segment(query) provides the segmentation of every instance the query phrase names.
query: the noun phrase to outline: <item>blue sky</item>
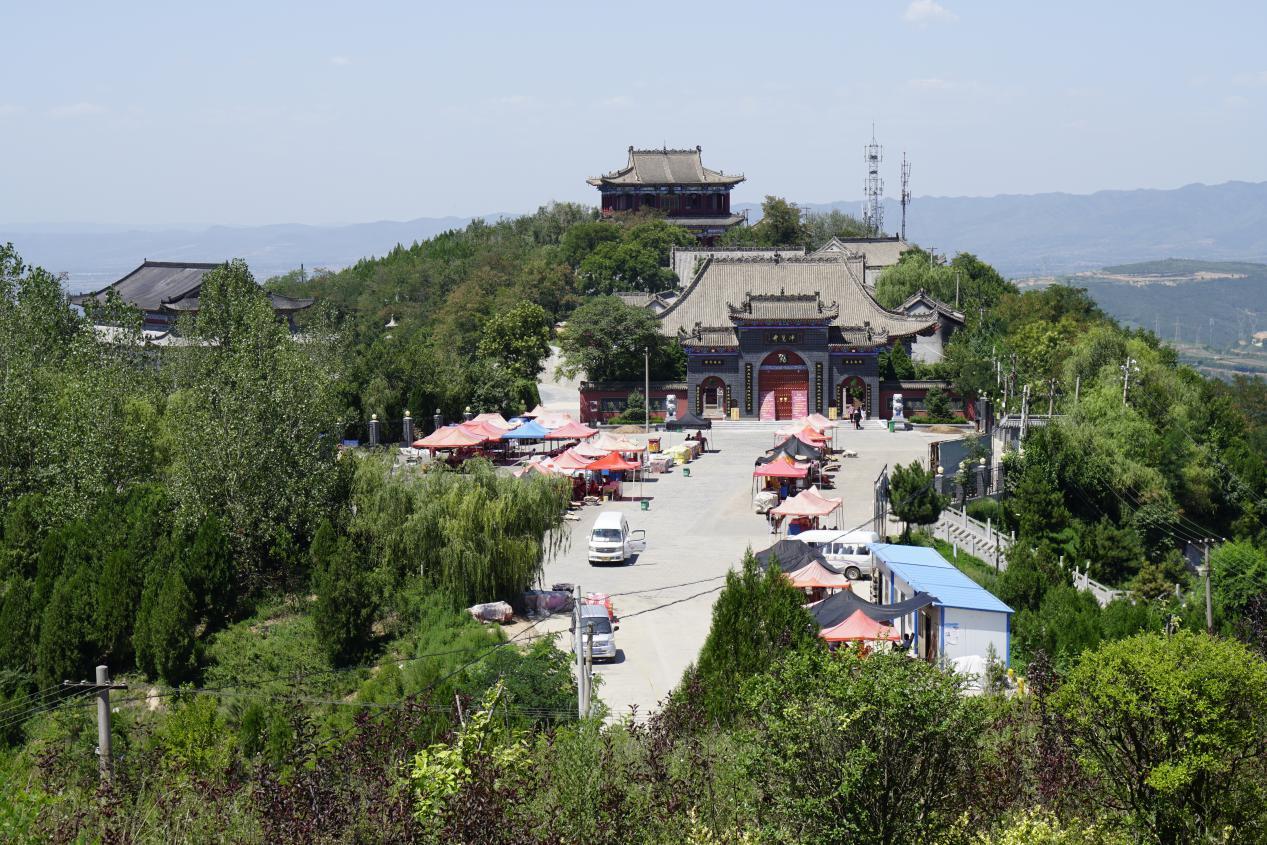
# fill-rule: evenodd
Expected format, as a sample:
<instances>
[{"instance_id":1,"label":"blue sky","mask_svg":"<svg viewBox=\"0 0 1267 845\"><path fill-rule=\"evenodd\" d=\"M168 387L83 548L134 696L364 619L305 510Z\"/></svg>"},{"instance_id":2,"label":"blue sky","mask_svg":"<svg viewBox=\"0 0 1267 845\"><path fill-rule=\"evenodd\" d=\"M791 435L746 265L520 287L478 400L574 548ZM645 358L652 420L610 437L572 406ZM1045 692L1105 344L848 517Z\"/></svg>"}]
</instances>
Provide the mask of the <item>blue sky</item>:
<instances>
[{"instance_id":1,"label":"blue sky","mask_svg":"<svg viewBox=\"0 0 1267 845\"><path fill-rule=\"evenodd\" d=\"M0 222L85 221L104 223L328 223L529 210L549 199L595 201L583 178L624 164L626 146L703 146L707 165L750 177L736 192L738 202L776 193L806 203L861 197L862 156L873 120L887 156L884 175L893 194L902 150L911 156L915 196L1025 193L1267 180L1267 52L1267 4L1259 2L970 2L966 0L887 0L810 3L689 2L543 3L9 3L0 64Z\"/></svg>"}]
</instances>

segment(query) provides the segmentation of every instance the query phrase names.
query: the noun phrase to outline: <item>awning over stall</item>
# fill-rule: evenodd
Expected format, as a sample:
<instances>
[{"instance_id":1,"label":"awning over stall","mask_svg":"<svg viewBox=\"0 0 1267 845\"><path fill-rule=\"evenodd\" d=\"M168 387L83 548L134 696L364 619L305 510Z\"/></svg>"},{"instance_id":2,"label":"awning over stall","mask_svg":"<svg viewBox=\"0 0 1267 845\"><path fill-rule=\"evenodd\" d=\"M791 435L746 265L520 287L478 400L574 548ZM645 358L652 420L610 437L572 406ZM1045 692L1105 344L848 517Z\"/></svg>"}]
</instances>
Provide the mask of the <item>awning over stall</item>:
<instances>
[{"instance_id":1,"label":"awning over stall","mask_svg":"<svg viewBox=\"0 0 1267 845\"><path fill-rule=\"evenodd\" d=\"M534 420L529 421L505 433L503 438L513 440L538 440L545 439L547 434L547 430Z\"/></svg>"},{"instance_id":2,"label":"awning over stall","mask_svg":"<svg viewBox=\"0 0 1267 845\"><path fill-rule=\"evenodd\" d=\"M816 486L789 498L771 511L777 515L794 517L798 516L819 517L828 515L842 506L842 500L822 496Z\"/></svg>"},{"instance_id":3,"label":"awning over stall","mask_svg":"<svg viewBox=\"0 0 1267 845\"><path fill-rule=\"evenodd\" d=\"M459 426L446 426L438 429L431 434L413 442L412 447L417 448L425 448L433 451L438 450L447 450L478 446L488 439L482 435L468 431Z\"/></svg>"},{"instance_id":4,"label":"awning over stall","mask_svg":"<svg viewBox=\"0 0 1267 845\"><path fill-rule=\"evenodd\" d=\"M820 630L820 637L831 642L900 640L900 637L890 624L872 619L861 610L856 610L846 619L837 625Z\"/></svg>"},{"instance_id":5,"label":"awning over stall","mask_svg":"<svg viewBox=\"0 0 1267 845\"><path fill-rule=\"evenodd\" d=\"M821 627L826 628L837 625L859 610L874 621L889 621L914 612L938 600L927 593L916 593L913 597L892 605L880 605L869 602L848 591L842 591L810 606L809 609Z\"/></svg>"},{"instance_id":6,"label":"awning over stall","mask_svg":"<svg viewBox=\"0 0 1267 845\"><path fill-rule=\"evenodd\" d=\"M707 418L699 417L689 411L680 415L676 419L667 421L664 425L665 429L672 431L694 429L692 430L708 429L712 429L712 420Z\"/></svg>"}]
</instances>

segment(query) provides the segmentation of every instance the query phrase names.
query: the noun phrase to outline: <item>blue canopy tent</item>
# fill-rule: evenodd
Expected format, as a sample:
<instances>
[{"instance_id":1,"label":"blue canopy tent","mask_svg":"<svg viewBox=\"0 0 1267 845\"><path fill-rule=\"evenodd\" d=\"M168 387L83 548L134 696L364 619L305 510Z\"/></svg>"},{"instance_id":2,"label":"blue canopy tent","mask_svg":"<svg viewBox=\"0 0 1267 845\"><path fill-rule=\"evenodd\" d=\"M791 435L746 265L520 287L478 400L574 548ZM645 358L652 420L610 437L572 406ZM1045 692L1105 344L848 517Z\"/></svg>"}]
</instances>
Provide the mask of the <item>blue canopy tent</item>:
<instances>
[{"instance_id":1,"label":"blue canopy tent","mask_svg":"<svg viewBox=\"0 0 1267 845\"><path fill-rule=\"evenodd\" d=\"M512 440L540 440L546 438L547 430L534 420L533 420L508 431L503 437L503 439Z\"/></svg>"}]
</instances>

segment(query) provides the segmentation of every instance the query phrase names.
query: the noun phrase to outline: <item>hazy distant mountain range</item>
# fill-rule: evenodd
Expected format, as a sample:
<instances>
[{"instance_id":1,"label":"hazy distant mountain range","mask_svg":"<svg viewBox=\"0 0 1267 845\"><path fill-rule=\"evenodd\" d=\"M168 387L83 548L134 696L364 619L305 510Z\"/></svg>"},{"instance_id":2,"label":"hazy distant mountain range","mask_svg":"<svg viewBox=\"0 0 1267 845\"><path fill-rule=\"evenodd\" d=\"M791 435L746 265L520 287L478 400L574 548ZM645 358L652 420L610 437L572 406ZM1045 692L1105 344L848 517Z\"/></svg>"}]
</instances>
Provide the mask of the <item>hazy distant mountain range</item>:
<instances>
[{"instance_id":1,"label":"hazy distant mountain range","mask_svg":"<svg viewBox=\"0 0 1267 845\"><path fill-rule=\"evenodd\" d=\"M1195 184L1172 190L1103 191L1088 195L1055 193L985 197L917 197L908 209L907 238L941 253L972 252L1010 276L1048 275L1082 271L1113 264L1177 257L1200 259L1264 261L1267 257L1267 183L1230 182L1211 186ZM900 209L894 201L887 201L884 228L895 232L900 224ZM810 207L818 211L835 207L857 215L861 203L840 202Z\"/></svg>"},{"instance_id":2,"label":"hazy distant mountain range","mask_svg":"<svg viewBox=\"0 0 1267 845\"><path fill-rule=\"evenodd\" d=\"M907 238L942 253L973 252L1011 276L1055 275L1097 268L1103 265L1168 258L1267 261L1267 183L1231 182L1213 186L1191 185L1172 190L1101 191L1090 195L1048 194L983 197L917 197L908 210ZM73 289L90 289L109 283L146 259L203 261L245 257L260 279L300 266L340 268L367 256L383 254L398 243L407 243L467 224L470 218L445 217L336 226L277 225L194 227L0 224L0 241L13 240L26 261L69 274ZM886 229L896 231L901 219L896 202L886 202ZM810 205L815 211L836 208L858 214L858 201Z\"/></svg>"}]
</instances>

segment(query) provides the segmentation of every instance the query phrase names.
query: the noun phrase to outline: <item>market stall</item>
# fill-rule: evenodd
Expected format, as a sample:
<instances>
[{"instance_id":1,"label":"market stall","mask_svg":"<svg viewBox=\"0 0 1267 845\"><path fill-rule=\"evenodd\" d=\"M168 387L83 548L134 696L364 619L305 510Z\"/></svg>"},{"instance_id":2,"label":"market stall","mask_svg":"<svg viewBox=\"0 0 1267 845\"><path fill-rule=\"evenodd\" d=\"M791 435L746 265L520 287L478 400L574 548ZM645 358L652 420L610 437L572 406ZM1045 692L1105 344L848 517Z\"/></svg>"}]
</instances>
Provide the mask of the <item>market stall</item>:
<instances>
[{"instance_id":1,"label":"market stall","mask_svg":"<svg viewBox=\"0 0 1267 845\"><path fill-rule=\"evenodd\" d=\"M839 512L842 506L842 499L823 497L817 487L810 487L773 508L770 512L779 517L790 519L788 531L790 537L803 531L821 527L818 521L834 512Z\"/></svg>"},{"instance_id":2,"label":"market stall","mask_svg":"<svg viewBox=\"0 0 1267 845\"><path fill-rule=\"evenodd\" d=\"M901 638L890 622L874 620L860 609L855 611L839 624L821 629L819 635L823 639L829 642L898 642Z\"/></svg>"}]
</instances>

